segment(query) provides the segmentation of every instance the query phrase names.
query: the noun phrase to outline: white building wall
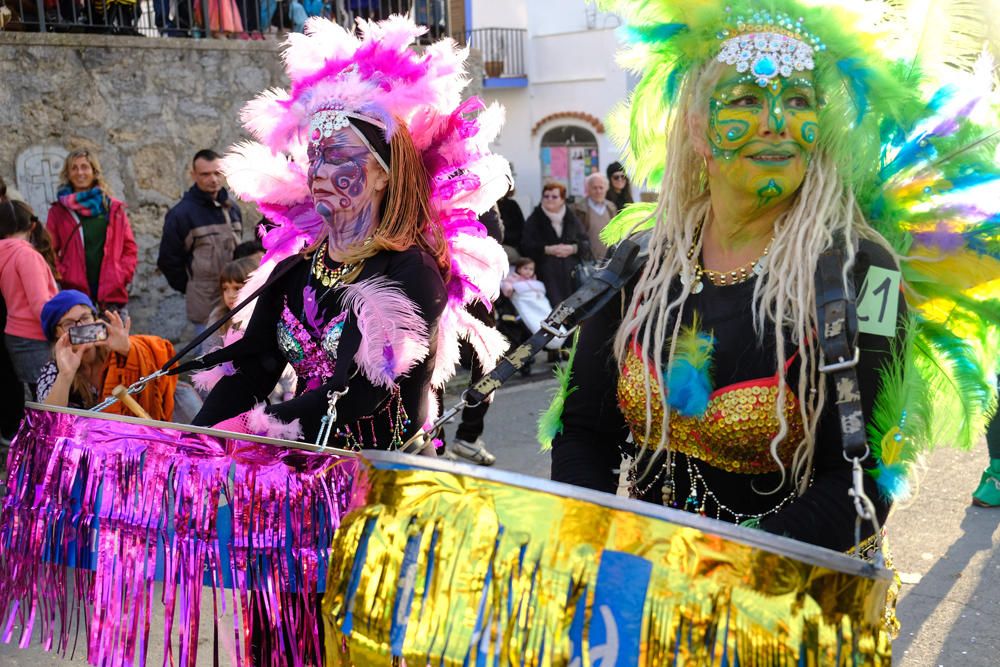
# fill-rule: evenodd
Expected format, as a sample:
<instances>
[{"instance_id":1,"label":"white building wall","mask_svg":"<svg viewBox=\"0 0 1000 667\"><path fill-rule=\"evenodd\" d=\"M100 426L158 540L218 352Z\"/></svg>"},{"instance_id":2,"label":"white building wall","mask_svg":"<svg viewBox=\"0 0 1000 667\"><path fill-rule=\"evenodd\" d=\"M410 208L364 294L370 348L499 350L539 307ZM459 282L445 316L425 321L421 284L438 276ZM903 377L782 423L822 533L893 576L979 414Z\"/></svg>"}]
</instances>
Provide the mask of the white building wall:
<instances>
[{"instance_id":1,"label":"white building wall","mask_svg":"<svg viewBox=\"0 0 1000 667\"><path fill-rule=\"evenodd\" d=\"M516 175L517 199L527 215L540 200L542 172L540 157L541 138L546 131L563 124L587 129L597 138L601 171L618 158L619 153L606 131L602 134L586 121L573 118L563 118L545 123L532 135L532 129L538 122L556 113L571 112L587 114L605 122L610 111L626 97L630 85L625 73L616 63L614 57L618 45L615 30L619 23L617 17L599 12L585 0L472 0L470 28L511 27L527 29L524 52L529 81L526 88L484 89L482 95L487 102L497 101L506 107L507 122L493 149L511 160Z\"/></svg>"}]
</instances>

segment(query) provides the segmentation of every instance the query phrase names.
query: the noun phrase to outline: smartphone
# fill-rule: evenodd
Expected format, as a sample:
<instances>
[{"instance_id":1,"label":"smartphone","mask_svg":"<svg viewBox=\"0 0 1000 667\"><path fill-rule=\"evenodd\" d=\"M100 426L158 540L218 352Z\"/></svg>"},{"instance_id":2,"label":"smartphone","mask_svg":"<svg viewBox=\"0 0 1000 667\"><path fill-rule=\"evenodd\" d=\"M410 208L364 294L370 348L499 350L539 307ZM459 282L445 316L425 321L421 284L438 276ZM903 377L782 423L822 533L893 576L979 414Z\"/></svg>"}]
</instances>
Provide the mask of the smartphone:
<instances>
[{"instance_id":1,"label":"smartphone","mask_svg":"<svg viewBox=\"0 0 1000 667\"><path fill-rule=\"evenodd\" d=\"M70 344L75 345L98 342L106 340L108 336L107 324L101 322L83 324L74 326L68 329Z\"/></svg>"}]
</instances>

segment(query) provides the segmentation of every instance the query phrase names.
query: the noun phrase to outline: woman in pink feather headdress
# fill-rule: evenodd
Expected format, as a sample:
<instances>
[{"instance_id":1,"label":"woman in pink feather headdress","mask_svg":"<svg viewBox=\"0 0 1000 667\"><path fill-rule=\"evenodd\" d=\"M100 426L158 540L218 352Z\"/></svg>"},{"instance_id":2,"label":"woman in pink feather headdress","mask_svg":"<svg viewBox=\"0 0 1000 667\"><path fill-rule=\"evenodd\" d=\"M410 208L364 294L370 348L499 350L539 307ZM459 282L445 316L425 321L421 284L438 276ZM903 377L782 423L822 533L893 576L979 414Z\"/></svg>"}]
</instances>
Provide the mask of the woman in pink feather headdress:
<instances>
[{"instance_id":1,"label":"woman in pink feather headdress","mask_svg":"<svg viewBox=\"0 0 1000 667\"><path fill-rule=\"evenodd\" d=\"M505 341L464 315L466 304L495 297L507 262L501 247L486 236L475 216L506 189L508 167L503 159L489 154L486 145L500 127L500 109L483 109L476 101L461 102L466 52L447 39L417 53L409 47L423 30L400 16L381 23L360 22L357 36L324 19L311 19L304 34L290 35L284 55L291 88L264 92L244 108L242 121L257 141L236 146L225 161L229 183L241 198L253 201L276 226L262 237L267 251L261 266L244 288L244 296L268 281L244 327L243 339L205 357L206 365L228 364L194 423L345 448L397 448L438 413L430 395L454 371L459 336L470 339L488 365L504 348ZM299 377L296 397L275 406L264 403L285 363L291 363Z\"/></svg>"}]
</instances>

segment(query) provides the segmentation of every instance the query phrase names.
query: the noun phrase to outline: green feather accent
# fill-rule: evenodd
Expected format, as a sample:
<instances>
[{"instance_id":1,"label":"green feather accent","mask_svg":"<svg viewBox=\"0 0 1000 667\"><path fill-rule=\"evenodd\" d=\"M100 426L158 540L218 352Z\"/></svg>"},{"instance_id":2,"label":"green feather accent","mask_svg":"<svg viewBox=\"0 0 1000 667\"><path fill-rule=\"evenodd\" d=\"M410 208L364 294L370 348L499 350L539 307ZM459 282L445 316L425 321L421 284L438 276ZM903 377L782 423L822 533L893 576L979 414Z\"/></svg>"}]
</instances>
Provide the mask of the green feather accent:
<instances>
[{"instance_id":1,"label":"green feather accent","mask_svg":"<svg viewBox=\"0 0 1000 667\"><path fill-rule=\"evenodd\" d=\"M600 233L601 240L608 246L615 245L635 232L651 229L655 223L656 203L641 202L628 205L612 219L608 223Z\"/></svg>"},{"instance_id":2,"label":"green feather accent","mask_svg":"<svg viewBox=\"0 0 1000 667\"><path fill-rule=\"evenodd\" d=\"M566 399L578 387L569 387L579 339L579 330L576 331L568 360L565 364L554 369L554 373L558 381L557 388L549 406L540 416L537 429L537 438L541 446L541 452L548 451L551 447L553 439L563 431L562 415Z\"/></svg>"}]
</instances>

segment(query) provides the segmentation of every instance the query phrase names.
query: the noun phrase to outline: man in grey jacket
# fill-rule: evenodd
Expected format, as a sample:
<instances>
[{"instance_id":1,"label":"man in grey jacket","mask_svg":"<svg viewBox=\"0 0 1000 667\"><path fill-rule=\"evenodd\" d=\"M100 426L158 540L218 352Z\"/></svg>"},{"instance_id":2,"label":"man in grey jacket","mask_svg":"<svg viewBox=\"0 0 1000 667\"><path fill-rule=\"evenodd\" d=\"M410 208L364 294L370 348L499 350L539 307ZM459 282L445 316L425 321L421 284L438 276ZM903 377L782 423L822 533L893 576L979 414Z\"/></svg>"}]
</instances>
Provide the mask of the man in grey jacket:
<instances>
[{"instance_id":1,"label":"man in grey jacket","mask_svg":"<svg viewBox=\"0 0 1000 667\"><path fill-rule=\"evenodd\" d=\"M186 295L187 317L194 324L196 336L206 327L210 313L220 301L219 277L222 269L233 257L233 252L242 235L242 217L239 209L231 199L224 187L219 155L210 149L200 150L193 158L191 173L194 183L179 202L166 214L157 263L171 287Z\"/></svg>"}]
</instances>

